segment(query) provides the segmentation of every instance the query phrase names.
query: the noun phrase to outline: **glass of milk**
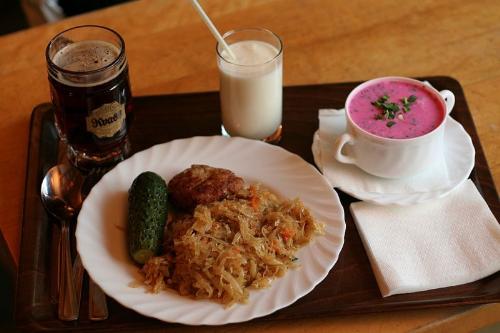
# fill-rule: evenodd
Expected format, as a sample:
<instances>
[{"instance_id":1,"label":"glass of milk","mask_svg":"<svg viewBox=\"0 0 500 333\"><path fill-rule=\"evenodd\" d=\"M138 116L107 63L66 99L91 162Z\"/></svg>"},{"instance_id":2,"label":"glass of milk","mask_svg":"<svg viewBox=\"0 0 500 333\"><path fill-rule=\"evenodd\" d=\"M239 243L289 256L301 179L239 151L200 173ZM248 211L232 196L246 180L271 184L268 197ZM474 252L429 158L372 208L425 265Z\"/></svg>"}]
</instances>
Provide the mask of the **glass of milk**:
<instances>
[{"instance_id":1,"label":"glass of milk","mask_svg":"<svg viewBox=\"0 0 500 333\"><path fill-rule=\"evenodd\" d=\"M217 60L220 76L220 97L222 116L222 135L238 136L270 142L277 142L281 136L282 124L282 56L283 45L279 37L269 30L258 28L251 29L234 30L225 33L223 37L234 55L235 60L226 52L221 44L217 43Z\"/></svg>"}]
</instances>

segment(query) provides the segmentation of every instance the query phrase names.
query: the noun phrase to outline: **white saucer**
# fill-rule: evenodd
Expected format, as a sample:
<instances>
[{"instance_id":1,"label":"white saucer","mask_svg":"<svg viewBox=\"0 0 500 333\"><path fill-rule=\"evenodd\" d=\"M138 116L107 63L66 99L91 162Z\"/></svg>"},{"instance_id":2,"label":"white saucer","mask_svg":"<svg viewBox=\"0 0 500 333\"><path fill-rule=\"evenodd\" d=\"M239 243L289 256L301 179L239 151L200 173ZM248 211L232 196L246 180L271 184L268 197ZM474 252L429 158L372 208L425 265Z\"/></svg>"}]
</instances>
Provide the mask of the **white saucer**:
<instances>
[{"instance_id":1,"label":"white saucer","mask_svg":"<svg viewBox=\"0 0 500 333\"><path fill-rule=\"evenodd\" d=\"M431 190L406 191L405 180L399 180L400 188L395 190L395 181L370 175L362 171L357 173L356 181L365 183L367 187L377 186L378 191L365 191L353 183L351 174L337 174L336 181L332 180L325 171L325 167L331 172L343 173L351 168L359 169L353 165L342 164L332 158L322 158L319 130L314 134L312 149L315 162L321 171L333 186L352 196L361 200L383 205L393 204L398 205L408 205L420 203L445 196L469 177L474 165L475 151L470 137L459 122L448 116L446 121L444 138L445 142L445 151L444 158L448 175L447 179L443 179L443 183ZM346 122L344 116L331 117L335 123L332 127L338 136L345 130ZM340 115L343 110L336 111Z\"/></svg>"}]
</instances>

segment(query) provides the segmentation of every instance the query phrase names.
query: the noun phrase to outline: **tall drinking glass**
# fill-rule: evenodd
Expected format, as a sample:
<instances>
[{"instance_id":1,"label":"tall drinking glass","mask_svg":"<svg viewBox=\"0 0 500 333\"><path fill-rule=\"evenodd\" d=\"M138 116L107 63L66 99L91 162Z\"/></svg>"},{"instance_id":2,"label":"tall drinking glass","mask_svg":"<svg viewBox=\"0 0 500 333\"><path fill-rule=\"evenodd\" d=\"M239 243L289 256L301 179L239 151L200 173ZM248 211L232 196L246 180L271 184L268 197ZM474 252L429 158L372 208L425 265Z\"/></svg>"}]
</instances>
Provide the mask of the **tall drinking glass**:
<instances>
[{"instance_id":1,"label":"tall drinking glass","mask_svg":"<svg viewBox=\"0 0 500 333\"><path fill-rule=\"evenodd\" d=\"M220 77L220 96L222 120L222 134L233 136L239 136L271 142L276 142L281 138L282 124L282 68L283 46L279 37L269 30L257 28L228 31L223 37L236 58L231 57L221 44L216 44L217 60Z\"/></svg>"},{"instance_id":2,"label":"tall drinking glass","mask_svg":"<svg viewBox=\"0 0 500 333\"><path fill-rule=\"evenodd\" d=\"M67 144L69 160L78 167L85 168L112 164L124 158L129 153L129 144L127 136L127 129L131 116L132 108L128 69L124 40L118 33L108 28L100 26L87 25L72 28L58 34L50 41L46 49L46 56L51 96L55 112L55 123L61 140Z\"/></svg>"}]
</instances>

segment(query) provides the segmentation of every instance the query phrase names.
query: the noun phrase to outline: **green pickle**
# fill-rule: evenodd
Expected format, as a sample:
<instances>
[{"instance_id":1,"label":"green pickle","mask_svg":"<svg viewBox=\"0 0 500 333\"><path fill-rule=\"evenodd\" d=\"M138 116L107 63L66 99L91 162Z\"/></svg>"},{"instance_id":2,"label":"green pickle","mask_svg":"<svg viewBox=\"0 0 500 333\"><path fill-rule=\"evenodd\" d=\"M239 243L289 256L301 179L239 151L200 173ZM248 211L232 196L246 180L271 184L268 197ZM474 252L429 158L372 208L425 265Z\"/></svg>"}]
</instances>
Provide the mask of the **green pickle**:
<instances>
[{"instance_id":1,"label":"green pickle","mask_svg":"<svg viewBox=\"0 0 500 333\"><path fill-rule=\"evenodd\" d=\"M165 182L160 176L153 172L144 172L137 176L130 187L128 200L129 204L128 217L128 239L129 253L135 262L142 265L151 257L160 254L161 246L164 228L167 220L168 210L167 206L168 192L167 186Z\"/></svg>"}]
</instances>

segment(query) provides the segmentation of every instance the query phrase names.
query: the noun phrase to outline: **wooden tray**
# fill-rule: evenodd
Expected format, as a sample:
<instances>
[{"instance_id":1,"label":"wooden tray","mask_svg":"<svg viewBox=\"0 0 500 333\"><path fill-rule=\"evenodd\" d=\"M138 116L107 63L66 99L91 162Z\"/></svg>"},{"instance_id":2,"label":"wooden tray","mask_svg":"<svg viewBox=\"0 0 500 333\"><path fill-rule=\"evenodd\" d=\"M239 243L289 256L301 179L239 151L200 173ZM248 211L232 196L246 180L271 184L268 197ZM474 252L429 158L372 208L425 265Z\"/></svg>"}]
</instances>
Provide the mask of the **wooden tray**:
<instances>
[{"instance_id":1,"label":"wooden tray","mask_svg":"<svg viewBox=\"0 0 500 333\"><path fill-rule=\"evenodd\" d=\"M182 325L164 323L157 320L144 317L108 298L110 315L108 320L101 322L90 322L87 318L87 290L83 293L80 321L68 323L57 320L57 306L54 296L54 253L58 232L47 216L40 202L39 191L43 175L62 155L53 122L51 104L42 104L34 109L32 116L24 209L16 307L16 322L18 327L32 331L55 330L86 331L126 330L130 329L150 331L161 328L182 328ZM382 298L363 247L348 209L349 204L357 200L339 191L346 214L347 227L344 247L337 263L325 280L310 293L292 305L266 317L254 321L293 319L344 314L388 311L496 302L500 301L500 273L470 284L428 291ZM134 98L135 118L130 134L134 152L142 150L156 144L178 138L202 135L216 135L220 133L220 118L218 92L141 97ZM342 83L311 86L285 87L284 92L284 134L280 144L284 148L301 156L308 162L313 164L311 149L313 134L318 127L318 108L341 108L349 92L357 83ZM463 125L472 138L476 151L476 163L471 177L498 220L500 211L498 197L460 84L452 78L442 77L426 78L438 89L449 89L455 93L456 103L452 116Z\"/></svg>"}]
</instances>

